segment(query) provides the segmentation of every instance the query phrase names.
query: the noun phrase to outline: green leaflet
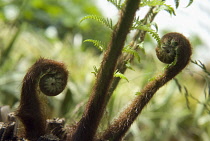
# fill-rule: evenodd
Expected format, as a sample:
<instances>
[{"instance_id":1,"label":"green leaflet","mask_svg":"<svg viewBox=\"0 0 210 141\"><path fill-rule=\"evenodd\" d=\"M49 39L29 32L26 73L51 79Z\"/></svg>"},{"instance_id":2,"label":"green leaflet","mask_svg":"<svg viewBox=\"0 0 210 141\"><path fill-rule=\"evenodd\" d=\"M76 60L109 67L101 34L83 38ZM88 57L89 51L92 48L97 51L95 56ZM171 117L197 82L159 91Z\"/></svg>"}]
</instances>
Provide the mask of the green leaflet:
<instances>
[{"instance_id":1,"label":"green leaflet","mask_svg":"<svg viewBox=\"0 0 210 141\"><path fill-rule=\"evenodd\" d=\"M91 19L95 20L103 24L110 29L113 30L113 28L112 19L105 18L95 15L90 15L83 17L80 21L80 23L84 21L84 20Z\"/></svg>"},{"instance_id":2,"label":"green leaflet","mask_svg":"<svg viewBox=\"0 0 210 141\"><path fill-rule=\"evenodd\" d=\"M104 51L105 49L105 43L101 41L98 40L88 39L83 42L90 42L94 44L94 46L96 46L100 51Z\"/></svg>"},{"instance_id":3,"label":"green leaflet","mask_svg":"<svg viewBox=\"0 0 210 141\"><path fill-rule=\"evenodd\" d=\"M96 77L98 73L98 68L95 66L93 66L94 71L92 72L90 73L93 73Z\"/></svg>"},{"instance_id":4,"label":"green leaflet","mask_svg":"<svg viewBox=\"0 0 210 141\"><path fill-rule=\"evenodd\" d=\"M165 2L161 0L142 0L140 4L140 7L148 6L152 6L163 5Z\"/></svg>"},{"instance_id":5,"label":"green leaflet","mask_svg":"<svg viewBox=\"0 0 210 141\"><path fill-rule=\"evenodd\" d=\"M160 45L160 38L157 32L158 31L153 30L150 26L150 24L148 25L140 25L136 27L133 27L136 29L145 31L149 32L156 41L157 41L158 45Z\"/></svg>"},{"instance_id":6,"label":"green leaflet","mask_svg":"<svg viewBox=\"0 0 210 141\"><path fill-rule=\"evenodd\" d=\"M122 51L128 53L132 54L133 55L137 58L138 62L140 62L140 57L139 53L135 50L128 46L126 47L124 47Z\"/></svg>"},{"instance_id":7,"label":"green leaflet","mask_svg":"<svg viewBox=\"0 0 210 141\"><path fill-rule=\"evenodd\" d=\"M189 7L193 2L193 0L190 0L187 6L185 7Z\"/></svg>"},{"instance_id":8,"label":"green leaflet","mask_svg":"<svg viewBox=\"0 0 210 141\"><path fill-rule=\"evenodd\" d=\"M123 74L119 72L118 71L117 69L114 74L114 77L118 77L122 79L124 79L128 82L129 82L126 76Z\"/></svg>"}]
</instances>

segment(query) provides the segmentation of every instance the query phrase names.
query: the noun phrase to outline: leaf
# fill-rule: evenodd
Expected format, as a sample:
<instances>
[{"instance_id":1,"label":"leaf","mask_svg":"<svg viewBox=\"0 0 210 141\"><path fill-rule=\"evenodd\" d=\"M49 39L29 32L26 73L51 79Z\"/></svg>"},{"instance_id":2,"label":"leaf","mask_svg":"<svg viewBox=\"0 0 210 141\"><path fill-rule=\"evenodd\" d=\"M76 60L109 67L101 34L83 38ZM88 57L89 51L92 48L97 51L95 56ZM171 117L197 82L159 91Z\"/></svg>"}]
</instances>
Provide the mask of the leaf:
<instances>
[{"instance_id":1,"label":"leaf","mask_svg":"<svg viewBox=\"0 0 210 141\"><path fill-rule=\"evenodd\" d=\"M95 66L93 66L94 71L92 72L90 73L92 73L96 76L98 73L98 68Z\"/></svg>"},{"instance_id":2,"label":"leaf","mask_svg":"<svg viewBox=\"0 0 210 141\"><path fill-rule=\"evenodd\" d=\"M84 21L84 20L91 19L95 20L103 24L107 27L111 29L112 31L113 29L112 19L107 19L109 18L106 19L102 17L95 15L90 15L83 17L80 21L80 23Z\"/></svg>"},{"instance_id":3,"label":"leaf","mask_svg":"<svg viewBox=\"0 0 210 141\"><path fill-rule=\"evenodd\" d=\"M138 62L140 62L140 57L139 53L135 50L128 46L123 48L123 52L129 53L133 55L137 58Z\"/></svg>"},{"instance_id":4,"label":"leaf","mask_svg":"<svg viewBox=\"0 0 210 141\"><path fill-rule=\"evenodd\" d=\"M171 15L176 15L174 10L173 7L169 6L171 5L164 4L162 5L158 8L156 9L155 13L157 13L162 10L168 11L167 12Z\"/></svg>"},{"instance_id":5,"label":"leaf","mask_svg":"<svg viewBox=\"0 0 210 141\"><path fill-rule=\"evenodd\" d=\"M125 67L131 70L135 71L131 66L130 60L127 60L125 65L127 66Z\"/></svg>"},{"instance_id":6,"label":"leaf","mask_svg":"<svg viewBox=\"0 0 210 141\"><path fill-rule=\"evenodd\" d=\"M157 32L158 31L153 30L150 26L152 25L149 24L147 25L139 25L138 27L134 27L137 29L149 32L156 41L157 41L158 45L160 45L160 38Z\"/></svg>"},{"instance_id":7,"label":"leaf","mask_svg":"<svg viewBox=\"0 0 210 141\"><path fill-rule=\"evenodd\" d=\"M141 95L141 92L136 92L135 95Z\"/></svg>"},{"instance_id":8,"label":"leaf","mask_svg":"<svg viewBox=\"0 0 210 141\"><path fill-rule=\"evenodd\" d=\"M175 2L176 8L180 7L179 6L179 0L174 0Z\"/></svg>"},{"instance_id":9,"label":"leaf","mask_svg":"<svg viewBox=\"0 0 210 141\"><path fill-rule=\"evenodd\" d=\"M90 42L94 44L94 46L96 46L100 51L104 51L105 49L105 43L102 42L102 41L90 39L87 39L83 41L86 42Z\"/></svg>"},{"instance_id":10,"label":"leaf","mask_svg":"<svg viewBox=\"0 0 210 141\"><path fill-rule=\"evenodd\" d=\"M119 72L118 73L118 69L116 72L115 70L114 77L119 77L119 78L127 80L129 82L126 76L123 74Z\"/></svg>"},{"instance_id":11,"label":"leaf","mask_svg":"<svg viewBox=\"0 0 210 141\"><path fill-rule=\"evenodd\" d=\"M165 2L161 0L142 0L140 4L140 7L149 6L154 6L163 5Z\"/></svg>"},{"instance_id":12,"label":"leaf","mask_svg":"<svg viewBox=\"0 0 210 141\"><path fill-rule=\"evenodd\" d=\"M185 7L189 7L193 2L193 0L190 0L187 6Z\"/></svg>"}]
</instances>

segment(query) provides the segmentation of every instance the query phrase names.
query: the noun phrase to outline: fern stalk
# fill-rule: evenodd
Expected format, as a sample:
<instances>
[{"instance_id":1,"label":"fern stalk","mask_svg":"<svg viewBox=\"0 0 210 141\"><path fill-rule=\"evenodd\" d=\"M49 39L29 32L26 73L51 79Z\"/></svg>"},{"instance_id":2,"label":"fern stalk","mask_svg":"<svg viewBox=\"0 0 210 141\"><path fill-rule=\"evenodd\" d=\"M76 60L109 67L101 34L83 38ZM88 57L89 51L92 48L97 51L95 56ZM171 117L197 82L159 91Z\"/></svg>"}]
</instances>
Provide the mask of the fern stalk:
<instances>
[{"instance_id":1,"label":"fern stalk","mask_svg":"<svg viewBox=\"0 0 210 141\"><path fill-rule=\"evenodd\" d=\"M108 92L109 89L113 79L113 74L114 74L117 62L118 59L121 54L125 41L126 37L129 32L131 26L136 12L139 7L138 6L140 2L140 0L127 0L125 6L122 11L120 18L113 32L111 41L110 42L106 51L98 73L96 81L92 91L91 95L84 112L82 118L79 122L72 137L69 139L74 141L83 140L89 141L93 140L95 134L102 116L103 114L104 109L106 106L106 102L105 102Z\"/></svg>"}]
</instances>

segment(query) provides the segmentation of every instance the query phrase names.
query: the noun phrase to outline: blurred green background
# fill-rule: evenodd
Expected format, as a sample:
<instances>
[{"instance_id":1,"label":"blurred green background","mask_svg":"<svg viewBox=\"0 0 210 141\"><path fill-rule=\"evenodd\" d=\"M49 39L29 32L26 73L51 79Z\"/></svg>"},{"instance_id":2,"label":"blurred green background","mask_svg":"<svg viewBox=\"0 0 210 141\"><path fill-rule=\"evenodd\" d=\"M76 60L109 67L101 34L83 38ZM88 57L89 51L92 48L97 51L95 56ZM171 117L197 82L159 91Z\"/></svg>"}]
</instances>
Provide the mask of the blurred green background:
<instances>
[{"instance_id":1,"label":"blurred green background","mask_svg":"<svg viewBox=\"0 0 210 141\"><path fill-rule=\"evenodd\" d=\"M70 74L68 85L64 92L58 96L48 99L48 103L51 113L50 117L65 117L69 124L74 123L79 120L84 109L85 103L87 102L95 77L93 73L95 65L98 68L102 59L103 55L92 43L82 42L86 39L93 39L100 40L107 43L111 36L111 31L99 23L92 20L88 20L81 23L79 22L84 16L92 14L100 16L103 16L101 11L96 5L96 0L43 0L0 0L0 98L0 106L9 105L13 112L18 107L20 96L21 82L27 70L35 61L41 57L61 61L66 64ZM201 68L194 64L190 63L186 69L173 80L159 90L152 100L146 107L133 125L124 140L133 141L210 141L210 91L209 87L210 83L209 75L202 70ZM156 57L154 49L156 45L155 41L147 34L144 44L145 53L139 52L141 59L140 63L136 60L131 65L134 70L128 70L125 74L129 81L121 80L119 86L115 91L110 101L100 126L99 130L103 130L117 114L135 95L154 75L163 70L164 66ZM202 42L197 35L191 35L190 39L194 48L195 47L202 44ZM161 29L162 34L170 31L165 31ZM196 60L195 55L195 51L192 60ZM206 64L206 71L208 71L208 64Z\"/></svg>"}]
</instances>

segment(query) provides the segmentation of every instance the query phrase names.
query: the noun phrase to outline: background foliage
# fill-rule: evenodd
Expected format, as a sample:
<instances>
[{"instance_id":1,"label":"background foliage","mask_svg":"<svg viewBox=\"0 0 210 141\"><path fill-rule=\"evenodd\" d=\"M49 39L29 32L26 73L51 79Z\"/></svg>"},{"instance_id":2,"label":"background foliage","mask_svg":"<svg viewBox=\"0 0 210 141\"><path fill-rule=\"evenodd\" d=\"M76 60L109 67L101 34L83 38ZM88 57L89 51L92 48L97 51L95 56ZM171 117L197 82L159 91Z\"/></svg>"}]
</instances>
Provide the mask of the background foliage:
<instances>
[{"instance_id":1,"label":"background foliage","mask_svg":"<svg viewBox=\"0 0 210 141\"><path fill-rule=\"evenodd\" d=\"M94 4L94 0L87 1L81 0L29 0L31 1L23 0L0 0L0 102L0 106L6 105L10 105L13 112L18 106L20 95L21 81L27 70L38 58L43 57L62 61L66 63L70 74L69 82L65 91L60 95L54 98L49 98L49 106L52 112L48 117L65 117L68 123L73 123L81 116L95 77L94 73L99 66L103 53L93 46L106 46L107 41L109 41L111 29L100 23L110 26L111 19L102 19L98 18L98 22L84 19L95 19L87 15L94 15L97 17L103 17L100 10ZM210 105L209 101L210 89L209 90L210 83L208 65L206 66L195 58L192 58L193 62L179 75L172 81L159 91L131 128L124 140L138 141L155 140L165 141L170 140L208 141L210 138ZM145 85L155 74L163 69L164 65L156 59L154 48L157 43L152 37L157 37L154 30L141 26L152 35L147 35L141 50L137 54L134 63L128 64L132 69L128 70L125 75L126 79L122 79L119 86L114 93L110 101L105 115L101 124L101 129L108 125L118 111L133 98L135 93ZM190 38L193 48L202 43L199 37L192 35ZM165 10L170 10L171 6L166 6ZM179 5L177 0L174 7L178 7ZM112 1L119 9L119 4ZM161 34L168 32L162 29ZM142 6L146 3L142 2ZM155 5L151 3L149 6Z\"/></svg>"}]
</instances>

